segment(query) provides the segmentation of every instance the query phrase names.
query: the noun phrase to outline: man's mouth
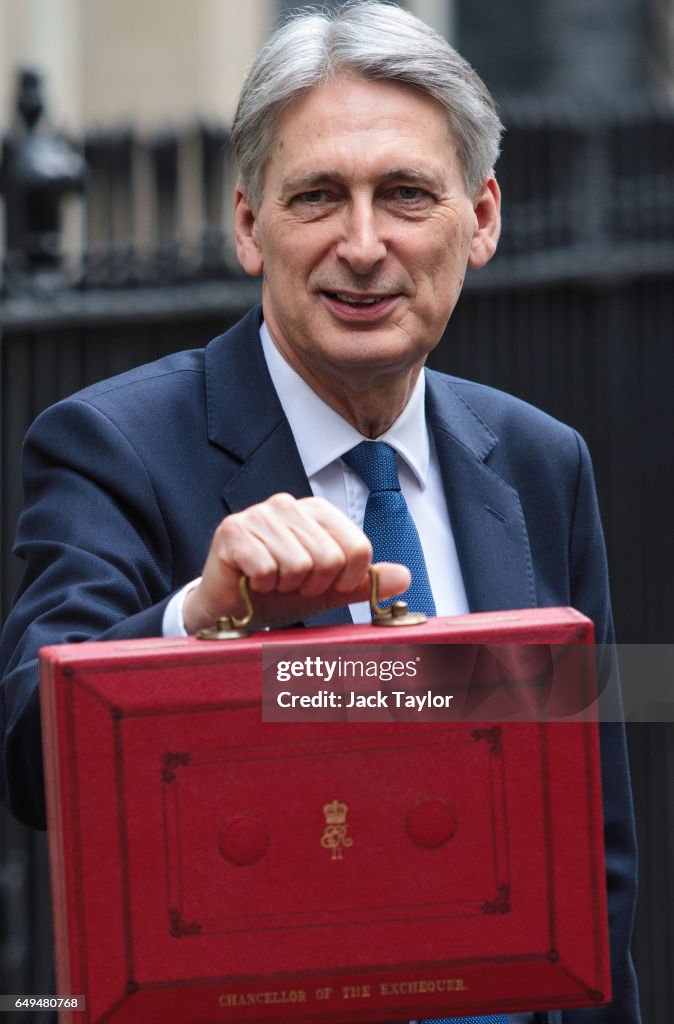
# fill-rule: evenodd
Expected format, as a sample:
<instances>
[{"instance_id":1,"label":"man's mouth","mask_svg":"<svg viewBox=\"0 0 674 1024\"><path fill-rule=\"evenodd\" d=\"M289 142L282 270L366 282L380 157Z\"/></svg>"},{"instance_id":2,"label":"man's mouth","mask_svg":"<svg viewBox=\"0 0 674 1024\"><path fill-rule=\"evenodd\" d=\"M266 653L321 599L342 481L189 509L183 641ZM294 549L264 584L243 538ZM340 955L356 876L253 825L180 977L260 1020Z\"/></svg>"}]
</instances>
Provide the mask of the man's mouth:
<instances>
[{"instance_id":1,"label":"man's mouth","mask_svg":"<svg viewBox=\"0 0 674 1024\"><path fill-rule=\"evenodd\" d=\"M397 308L403 293L397 292L388 292L382 293L332 290L322 289L319 294L333 316L340 322L351 327L359 325L363 327L381 325Z\"/></svg>"},{"instance_id":2,"label":"man's mouth","mask_svg":"<svg viewBox=\"0 0 674 1024\"><path fill-rule=\"evenodd\" d=\"M353 307L363 307L374 306L375 304L385 302L395 297L392 295L355 295L339 292L326 291L325 294L330 298L346 304Z\"/></svg>"}]
</instances>

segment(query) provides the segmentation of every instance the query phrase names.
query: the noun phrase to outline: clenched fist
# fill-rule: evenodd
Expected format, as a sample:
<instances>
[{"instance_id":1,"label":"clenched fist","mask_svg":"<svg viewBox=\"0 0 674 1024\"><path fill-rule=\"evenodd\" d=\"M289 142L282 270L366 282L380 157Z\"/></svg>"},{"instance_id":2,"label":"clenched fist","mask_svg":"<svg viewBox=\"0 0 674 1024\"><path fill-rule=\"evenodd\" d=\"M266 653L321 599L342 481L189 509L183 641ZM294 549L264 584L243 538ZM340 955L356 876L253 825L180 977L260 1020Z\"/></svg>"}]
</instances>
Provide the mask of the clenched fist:
<instances>
[{"instance_id":1,"label":"clenched fist","mask_svg":"<svg viewBox=\"0 0 674 1024\"><path fill-rule=\"evenodd\" d=\"M258 504L226 517L216 529L200 582L186 597L183 610L185 628L189 634L211 625L222 615L243 615L239 584L240 575L247 575L254 600L256 626L281 625L301 621L328 608L368 599L370 590L368 571L373 556L369 539L344 514L324 499L315 497L297 499L288 494L277 494ZM410 586L410 572L405 566L380 562L377 567L380 600L404 592Z\"/></svg>"}]
</instances>

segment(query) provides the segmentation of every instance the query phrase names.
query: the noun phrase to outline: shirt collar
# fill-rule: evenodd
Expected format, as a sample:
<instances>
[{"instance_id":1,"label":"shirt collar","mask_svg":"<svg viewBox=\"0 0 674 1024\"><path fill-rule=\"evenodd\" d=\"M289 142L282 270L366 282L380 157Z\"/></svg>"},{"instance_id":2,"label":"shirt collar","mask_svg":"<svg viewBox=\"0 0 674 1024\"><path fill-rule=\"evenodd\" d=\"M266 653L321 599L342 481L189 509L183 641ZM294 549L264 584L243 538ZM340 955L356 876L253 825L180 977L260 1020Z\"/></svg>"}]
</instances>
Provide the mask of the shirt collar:
<instances>
[{"instance_id":1,"label":"shirt collar","mask_svg":"<svg viewBox=\"0 0 674 1024\"><path fill-rule=\"evenodd\" d=\"M295 439L306 474L310 478L359 443L365 439L352 425L320 398L284 358L273 341L265 321L259 329L263 351L271 378ZM417 478L421 487L425 486L429 469L430 446L425 414L425 375L420 372L409 401L397 419L387 431L377 439L391 445L407 463Z\"/></svg>"}]
</instances>

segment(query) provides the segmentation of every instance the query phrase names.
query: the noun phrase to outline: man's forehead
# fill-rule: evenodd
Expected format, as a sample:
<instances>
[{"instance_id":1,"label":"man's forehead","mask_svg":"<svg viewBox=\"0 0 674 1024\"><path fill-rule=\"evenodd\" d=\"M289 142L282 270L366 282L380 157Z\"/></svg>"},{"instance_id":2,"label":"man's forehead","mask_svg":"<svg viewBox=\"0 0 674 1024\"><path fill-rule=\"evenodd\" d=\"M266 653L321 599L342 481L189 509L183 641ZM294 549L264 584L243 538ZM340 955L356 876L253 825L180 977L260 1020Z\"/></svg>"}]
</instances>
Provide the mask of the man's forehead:
<instances>
[{"instance_id":1,"label":"man's forehead","mask_svg":"<svg viewBox=\"0 0 674 1024\"><path fill-rule=\"evenodd\" d=\"M280 115L271 149L271 158L285 179L307 187L322 180L341 181L351 176L354 164L360 168L370 166L380 179L426 179L427 183L438 185L444 178L448 163L454 168L458 158L444 108L433 98L409 86L382 80L370 81L358 78L340 78L309 89L285 108Z\"/></svg>"},{"instance_id":2,"label":"man's forehead","mask_svg":"<svg viewBox=\"0 0 674 1024\"><path fill-rule=\"evenodd\" d=\"M376 115L381 109L383 103L387 109L397 105L401 110L413 104L418 108L424 107L429 115L434 116L449 127L447 114L442 104L428 93L407 83L383 78L372 79L353 74L342 73L310 86L302 91L281 110L277 125L277 131L297 118L299 113L310 109L312 117L328 121L340 115L345 105L354 117Z\"/></svg>"}]
</instances>

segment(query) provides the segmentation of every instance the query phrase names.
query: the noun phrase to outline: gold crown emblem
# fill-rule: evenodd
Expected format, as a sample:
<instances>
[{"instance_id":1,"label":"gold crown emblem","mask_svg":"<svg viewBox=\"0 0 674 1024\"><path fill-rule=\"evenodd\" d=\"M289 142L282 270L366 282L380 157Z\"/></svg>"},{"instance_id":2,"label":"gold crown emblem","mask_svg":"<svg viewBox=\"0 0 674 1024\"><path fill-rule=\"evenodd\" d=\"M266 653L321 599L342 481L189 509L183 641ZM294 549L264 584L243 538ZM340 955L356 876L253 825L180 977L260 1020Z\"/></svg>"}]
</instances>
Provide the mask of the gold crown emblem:
<instances>
[{"instance_id":1,"label":"gold crown emblem","mask_svg":"<svg viewBox=\"0 0 674 1024\"><path fill-rule=\"evenodd\" d=\"M331 825L340 825L345 823L348 810L348 805L335 800L331 803L325 804L323 808L326 824Z\"/></svg>"}]
</instances>

